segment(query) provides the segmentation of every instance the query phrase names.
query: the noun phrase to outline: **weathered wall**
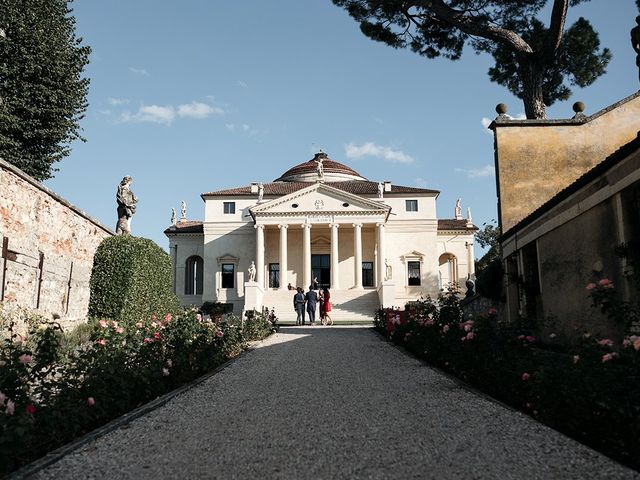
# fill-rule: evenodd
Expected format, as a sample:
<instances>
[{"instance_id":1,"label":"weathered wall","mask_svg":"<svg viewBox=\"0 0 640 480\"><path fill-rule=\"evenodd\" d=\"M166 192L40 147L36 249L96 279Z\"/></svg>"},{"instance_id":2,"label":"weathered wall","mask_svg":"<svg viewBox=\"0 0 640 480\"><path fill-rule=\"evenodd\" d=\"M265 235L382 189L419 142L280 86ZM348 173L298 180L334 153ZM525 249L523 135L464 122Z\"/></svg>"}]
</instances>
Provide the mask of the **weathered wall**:
<instances>
[{"instance_id":1,"label":"weathered wall","mask_svg":"<svg viewBox=\"0 0 640 480\"><path fill-rule=\"evenodd\" d=\"M7 246L0 261L0 286L4 285L4 308L17 306L31 308L46 316L59 315L64 326L70 326L86 319L89 299L89 283L95 250L103 239L114 234L112 232L12 165L0 160L0 237ZM42 257L42 269L38 268Z\"/></svg>"},{"instance_id":2,"label":"weathered wall","mask_svg":"<svg viewBox=\"0 0 640 480\"><path fill-rule=\"evenodd\" d=\"M640 130L640 93L637 93L588 118L572 120L510 120L500 117L492 124L495 136L495 154L501 226L504 233L556 194L619 148L635 138Z\"/></svg>"}]
</instances>

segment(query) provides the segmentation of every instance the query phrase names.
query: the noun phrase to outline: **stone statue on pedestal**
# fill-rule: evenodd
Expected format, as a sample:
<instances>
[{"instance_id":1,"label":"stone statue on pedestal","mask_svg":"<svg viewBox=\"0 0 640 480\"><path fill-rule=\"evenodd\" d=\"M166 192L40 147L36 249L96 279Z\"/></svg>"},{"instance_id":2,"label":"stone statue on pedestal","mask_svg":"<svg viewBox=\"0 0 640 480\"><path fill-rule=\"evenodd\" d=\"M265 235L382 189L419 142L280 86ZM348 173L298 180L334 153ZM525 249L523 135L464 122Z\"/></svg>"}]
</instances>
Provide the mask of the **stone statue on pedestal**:
<instances>
[{"instance_id":1,"label":"stone statue on pedestal","mask_svg":"<svg viewBox=\"0 0 640 480\"><path fill-rule=\"evenodd\" d=\"M187 209L185 200L181 201L181 221L186 221Z\"/></svg>"},{"instance_id":2,"label":"stone statue on pedestal","mask_svg":"<svg viewBox=\"0 0 640 480\"><path fill-rule=\"evenodd\" d=\"M317 174L319 179L322 180L324 179L324 170L323 163L324 159L321 157L317 160L314 161L317 163Z\"/></svg>"},{"instance_id":3,"label":"stone statue on pedestal","mask_svg":"<svg viewBox=\"0 0 640 480\"><path fill-rule=\"evenodd\" d=\"M125 176L118 186L116 195L118 220L116 228L116 235L127 235L131 234L131 220L136 210L136 206L138 199L130 189L130 185L133 179L129 176Z\"/></svg>"},{"instance_id":4,"label":"stone statue on pedestal","mask_svg":"<svg viewBox=\"0 0 640 480\"><path fill-rule=\"evenodd\" d=\"M384 187L383 183L379 182L377 188L378 199L383 199L384 193Z\"/></svg>"},{"instance_id":5,"label":"stone statue on pedestal","mask_svg":"<svg viewBox=\"0 0 640 480\"><path fill-rule=\"evenodd\" d=\"M255 280L257 270L256 269L254 261L252 261L248 269L249 277L249 281L254 282Z\"/></svg>"},{"instance_id":6,"label":"stone statue on pedestal","mask_svg":"<svg viewBox=\"0 0 640 480\"><path fill-rule=\"evenodd\" d=\"M172 208L171 221L171 225L173 225L175 226L177 221L176 210L175 208Z\"/></svg>"},{"instance_id":7,"label":"stone statue on pedestal","mask_svg":"<svg viewBox=\"0 0 640 480\"><path fill-rule=\"evenodd\" d=\"M461 203L461 199L457 199L455 206L455 218L459 220L462 219L462 212Z\"/></svg>"},{"instance_id":8,"label":"stone statue on pedestal","mask_svg":"<svg viewBox=\"0 0 640 480\"><path fill-rule=\"evenodd\" d=\"M258 188L258 203L261 202L262 202L264 193L264 187L263 183L259 183Z\"/></svg>"}]
</instances>

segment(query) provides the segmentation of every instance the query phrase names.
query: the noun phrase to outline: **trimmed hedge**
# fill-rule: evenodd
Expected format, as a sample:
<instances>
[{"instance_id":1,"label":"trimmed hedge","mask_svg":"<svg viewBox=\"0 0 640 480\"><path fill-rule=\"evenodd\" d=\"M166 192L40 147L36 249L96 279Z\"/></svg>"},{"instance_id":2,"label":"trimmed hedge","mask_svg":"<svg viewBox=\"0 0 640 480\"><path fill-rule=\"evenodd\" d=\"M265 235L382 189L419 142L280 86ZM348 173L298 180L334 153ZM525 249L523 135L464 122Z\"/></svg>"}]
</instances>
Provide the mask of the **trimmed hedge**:
<instances>
[{"instance_id":1,"label":"trimmed hedge","mask_svg":"<svg viewBox=\"0 0 640 480\"><path fill-rule=\"evenodd\" d=\"M125 322L136 322L150 318L152 315L163 316L168 312L175 313L179 307L179 301L172 291L172 275L171 262L168 254L152 241L144 238L129 236L115 236L106 239L102 242L95 253L94 262L90 283L90 292L89 315L93 317L114 319Z\"/></svg>"}]
</instances>

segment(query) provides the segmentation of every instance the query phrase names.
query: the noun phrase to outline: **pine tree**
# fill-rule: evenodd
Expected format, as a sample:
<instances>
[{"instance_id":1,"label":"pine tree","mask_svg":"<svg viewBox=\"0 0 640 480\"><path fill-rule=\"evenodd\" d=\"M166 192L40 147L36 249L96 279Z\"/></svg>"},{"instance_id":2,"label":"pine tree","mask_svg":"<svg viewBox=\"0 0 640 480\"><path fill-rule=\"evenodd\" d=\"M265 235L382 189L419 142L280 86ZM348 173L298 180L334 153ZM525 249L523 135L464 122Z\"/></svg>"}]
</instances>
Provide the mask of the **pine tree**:
<instances>
[{"instance_id":1,"label":"pine tree","mask_svg":"<svg viewBox=\"0 0 640 480\"><path fill-rule=\"evenodd\" d=\"M523 101L527 118L545 118L545 107L560 99L565 100L572 94L568 85L588 86L603 74L611 58L610 51L605 48L600 51L598 35L587 20L582 18L565 31L565 24L568 8L588 0L553 0L549 23L547 27L536 17L550 0L334 0L334 4L344 8L358 22L363 33L374 40L383 42L395 48L407 48L427 58L444 57L457 61L461 56L466 44L479 53L483 52L492 54L496 65L489 70L490 79L506 87Z\"/></svg>"},{"instance_id":2,"label":"pine tree","mask_svg":"<svg viewBox=\"0 0 640 480\"><path fill-rule=\"evenodd\" d=\"M70 6L71 0L0 0L0 157L18 167L38 180L50 179L56 170L52 165L70 154L70 143L75 140L83 140L79 123L86 111L89 80L82 76L84 67L88 64L90 47L82 45L82 39L75 36L75 21Z\"/></svg>"}]
</instances>

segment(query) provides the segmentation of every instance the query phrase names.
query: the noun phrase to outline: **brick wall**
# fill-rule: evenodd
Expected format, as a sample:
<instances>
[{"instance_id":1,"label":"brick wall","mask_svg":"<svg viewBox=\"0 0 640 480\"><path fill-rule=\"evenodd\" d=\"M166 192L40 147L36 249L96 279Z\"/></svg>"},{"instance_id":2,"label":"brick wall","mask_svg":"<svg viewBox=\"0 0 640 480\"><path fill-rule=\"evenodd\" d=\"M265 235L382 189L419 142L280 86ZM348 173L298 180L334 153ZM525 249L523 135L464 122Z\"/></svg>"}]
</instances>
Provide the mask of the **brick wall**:
<instances>
[{"instance_id":1,"label":"brick wall","mask_svg":"<svg viewBox=\"0 0 640 480\"><path fill-rule=\"evenodd\" d=\"M63 326L68 327L86 320L89 298L89 283L95 250L104 238L113 235L111 231L12 165L0 160L0 238L2 242L2 254L0 258L0 300L4 309L18 306L34 309L45 316L60 315Z\"/></svg>"}]
</instances>

